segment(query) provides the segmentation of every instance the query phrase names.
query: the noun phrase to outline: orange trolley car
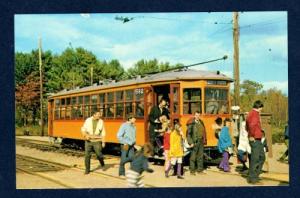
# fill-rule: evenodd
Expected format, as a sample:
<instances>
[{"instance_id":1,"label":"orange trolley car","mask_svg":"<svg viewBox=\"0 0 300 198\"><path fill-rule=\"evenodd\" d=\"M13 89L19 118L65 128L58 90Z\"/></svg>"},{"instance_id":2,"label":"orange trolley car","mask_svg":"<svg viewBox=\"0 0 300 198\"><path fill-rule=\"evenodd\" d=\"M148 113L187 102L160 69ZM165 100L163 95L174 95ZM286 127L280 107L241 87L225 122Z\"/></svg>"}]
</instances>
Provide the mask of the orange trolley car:
<instances>
[{"instance_id":1,"label":"orange trolley car","mask_svg":"<svg viewBox=\"0 0 300 198\"><path fill-rule=\"evenodd\" d=\"M213 158L213 151L216 151L217 142L212 125L217 116L223 118L230 117L230 97L229 90L232 79L218 72L214 72L186 69L181 69L154 74L143 77L137 77L134 79L97 85L71 90L65 90L52 95L48 99L48 135L54 138L73 139L82 140L81 131L81 127L85 119L90 116L92 111L97 109L103 112L103 118L107 133L106 142L118 144L117 136L117 132L120 126L125 120L126 114L131 113L135 114L137 119L136 123L137 131L137 144L142 145L149 141L148 122L148 116L153 105L156 105L161 97L167 98L169 101L170 118L173 124L175 120L180 122L183 126L184 132L186 132L186 123L193 115L194 111L199 110L207 132L207 144L205 148L206 153Z\"/></svg>"}]
</instances>

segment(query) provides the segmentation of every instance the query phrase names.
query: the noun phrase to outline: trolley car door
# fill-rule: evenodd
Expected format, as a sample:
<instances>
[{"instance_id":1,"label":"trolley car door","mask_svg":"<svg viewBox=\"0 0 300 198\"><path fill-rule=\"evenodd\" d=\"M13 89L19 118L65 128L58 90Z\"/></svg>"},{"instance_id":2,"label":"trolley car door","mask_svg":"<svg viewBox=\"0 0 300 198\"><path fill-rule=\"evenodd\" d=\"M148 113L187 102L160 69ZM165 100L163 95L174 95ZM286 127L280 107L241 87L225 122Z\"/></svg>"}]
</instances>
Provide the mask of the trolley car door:
<instances>
[{"instance_id":1,"label":"trolley car door","mask_svg":"<svg viewBox=\"0 0 300 198\"><path fill-rule=\"evenodd\" d=\"M52 136L53 134L53 117L54 119L53 115L54 107L53 105L54 101L53 99L51 100L49 100L48 105L48 136Z\"/></svg>"},{"instance_id":2,"label":"trolley car door","mask_svg":"<svg viewBox=\"0 0 300 198\"><path fill-rule=\"evenodd\" d=\"M153 93L154 95L153 88L154 87L145 87L144 92L144 105L145 103L144 110L144 123L145 138L145 142L149 142L149 123L148 119L151 109L153 105L153 99L154 101Z\"/></svg>"},{"instance_id":3,"label":"trolley car door","mask_svg":"<svg viewBox=\"0 0 300 198\"><path fill-rule=\"evenodd\" d=\"M173 125L175 121L179 121L180 115L179 109L180 95L179 96L180 92L179 90L180 86L179 83L170 84L170 91L169 95L170 103L170 116L171 122Z\"/></svg>"}]
</instances>

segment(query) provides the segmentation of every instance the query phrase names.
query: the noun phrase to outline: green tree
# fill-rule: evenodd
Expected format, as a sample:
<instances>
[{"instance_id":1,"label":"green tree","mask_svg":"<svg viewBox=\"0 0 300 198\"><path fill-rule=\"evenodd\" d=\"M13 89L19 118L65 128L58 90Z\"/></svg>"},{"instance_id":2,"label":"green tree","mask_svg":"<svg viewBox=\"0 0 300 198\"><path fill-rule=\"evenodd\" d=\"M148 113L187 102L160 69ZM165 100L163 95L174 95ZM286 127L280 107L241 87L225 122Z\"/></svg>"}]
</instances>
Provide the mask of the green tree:
<instances>
[{"instance_id":1,"label":"green tree","mask_svg":"<svg viewBox=\"0 0 300 198\"><path fill-rule=\"evenodd\" d=\"M245 112L246 111L250 111L252 108L253 102L261 98L258 93L262 90L263 86L262 84L249 80L244 80L242 84L240 85L241 91L240 102L241 110Z\"/></svg>"},{"instance_id":2,"label":"green tree","mask_svg":"<svg viewBox=\"0 0 300 198\"><path fill-rule=\"evenodd\" d=\"M164 63L162 62L159 63L157 59L150 60L148 61L143 59L141 60L140 60L135 64L133 68L129 68L127 72L129 77L131 76L144 75L148 73L158 72L162 72L171 69L176 68L181 66L183 65L179 63L175 65L170 65L169 61Z\"/></svg>"}]
</instances>

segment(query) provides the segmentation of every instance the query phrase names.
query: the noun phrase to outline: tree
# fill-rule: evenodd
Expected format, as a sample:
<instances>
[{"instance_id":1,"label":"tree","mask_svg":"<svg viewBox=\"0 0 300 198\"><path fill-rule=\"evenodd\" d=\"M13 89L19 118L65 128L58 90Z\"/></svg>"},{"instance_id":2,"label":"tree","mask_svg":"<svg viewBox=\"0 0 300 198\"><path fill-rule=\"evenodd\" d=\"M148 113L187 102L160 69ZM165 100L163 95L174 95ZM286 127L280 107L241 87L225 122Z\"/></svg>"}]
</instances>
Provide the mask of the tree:
<instances>
[{"instance_id":1,"label":"tree","mask_svg":"<svg viewBox=\"0 0 300 198\"><path fill-rule=\"evenodd\" d=\"M288 119L288 98L279 90L275 88L271 88L273 89L270 89L261 93L262 98L264 98L264 112L268 112L272 113L272 121L271 119L272 124L278 127L282 127L287 123Z\"/></svg>"},{"instance_id":2,"label":"tree","mask_svg":"<svg viewBox=\"0 0 300 198\"><path fill-rule=\"evenodd\" d=\"M104 61L100 64L101 66L102 73L98 76L102 76L102 79L99 80L105 79L120 80L124 79L124 75L125 71L123 67L121 65L118 60L114 59L107 63Z\"/></svg>"},{"instance_id":3,"label":"tree","mask_svg":"<svg viewBox=\"0 0 300 198\"><path fill-rule=\"evenodd\" d=\"M39 100L40 94L39 90L40 86L39 81L35 72L33 72L28 76L27 76L23 84L20 84L16 86L16 90L15 94L17 109L20 110L20 113L23 125L26 126L28 118L31 116L34 121L35 119L37 110L39 107Z\"/></svg>"},{"instance_id":4,"label":"tree","mask_svg":"<svg viewBox=\"0 0 300 198\"><path fill-rule=\"evenodd\" d=\"M165 63L161 62L159 63L157 59L155 59L147 61L143 59L141 60L140 60L135 64L133 68L129 68L127 72L129 77L130 76L144 75L148 73L158 72L162 72L170 69L175 68L182 66L183 65L179 63L175 65L171 65L167 62Z\"/></svg>"},{"instance_id":5,"label":"tree","mask_svg":"<svg viewBox=\"0 0 300 198\"><path fill-rule=\"evenodd\" d=\"M259 83L249 80L244 80L242 84L240 85L241 91L240 102L241 102L240 106L242 111L250 111L252 108L253 102L256 100L260 99L260 96L258 95L259 91L263 88L263 85Z\"/></svg>"}]
</instances>

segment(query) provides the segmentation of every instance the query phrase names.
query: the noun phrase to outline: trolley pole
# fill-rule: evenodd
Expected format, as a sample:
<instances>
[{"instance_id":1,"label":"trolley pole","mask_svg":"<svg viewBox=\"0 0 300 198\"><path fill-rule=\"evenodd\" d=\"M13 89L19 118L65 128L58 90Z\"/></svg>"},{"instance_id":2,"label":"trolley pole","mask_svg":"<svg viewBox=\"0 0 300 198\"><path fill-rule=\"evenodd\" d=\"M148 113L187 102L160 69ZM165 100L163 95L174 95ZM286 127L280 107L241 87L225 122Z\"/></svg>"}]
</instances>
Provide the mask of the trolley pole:
<instances>
[{"instance_id":1,"label":"trolley pole","mask_svg":"<svg viewBox=\"0 0 300 198\"><path fill-rule=\"evenodd\" d=\"M238 16L239 18L238 12L234 12L233 15L233 35L234 53L234 92L234 104L240 106L240 88L239 69L239 31Z\"/></svg>"},{"instance_id":2,"label":"trolley pole","mask_svg":"<svg viewBox=\"0 0 300 198\"><path fill-rule=\"evenodd\" d=\"M41 48L41 36L39 39L39 64L40 80L40 118L41 132L41 136L44 136L44 129L43 112L43 80L42 67Z\"/></svg>"}]
</instances>

